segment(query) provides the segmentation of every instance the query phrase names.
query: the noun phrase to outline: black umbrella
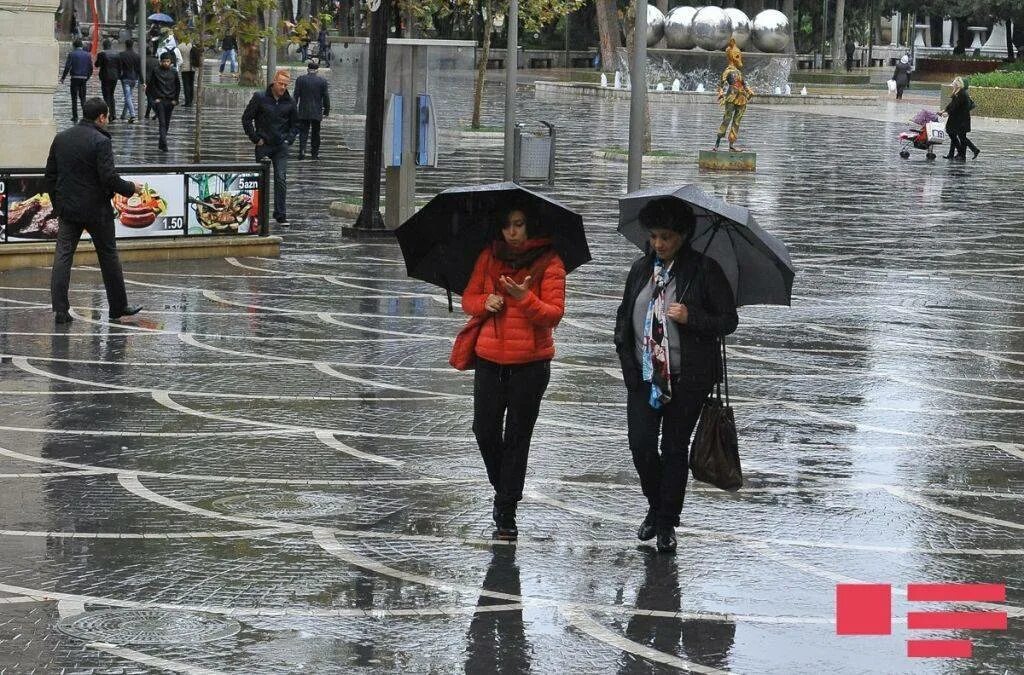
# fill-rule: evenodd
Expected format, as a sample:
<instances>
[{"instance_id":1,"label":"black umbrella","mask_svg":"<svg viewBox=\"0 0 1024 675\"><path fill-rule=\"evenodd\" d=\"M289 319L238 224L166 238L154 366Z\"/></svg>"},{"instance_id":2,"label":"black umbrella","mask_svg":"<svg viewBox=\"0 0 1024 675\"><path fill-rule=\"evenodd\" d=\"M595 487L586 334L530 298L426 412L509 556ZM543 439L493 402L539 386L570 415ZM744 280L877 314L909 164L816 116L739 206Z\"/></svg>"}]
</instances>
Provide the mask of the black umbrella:
<instances>
[{"instance_id":1,"label":"black umbrella","mask_svg":"<svg viewBox=\"0 0 1024 675\"><path fill-rule=\"evenodd\" d=\"M619 199L620 215L618 231L644 251L648 250L649 233L638 221L639 211L652 199L670 197L678 199L691 205L697 218L696 228L690 242L691 248L711 257L721 266L733 290L737 306L760 304L789 305L795 271L787 249L781 241L761 228L747 208L731 204L702 190L697 185L650 188L632 192Z\"/></svg>"},{"instance_id":2,"label":"black umbrella","mask_svg":"<svg viewBox=\"0 0 1024 675\"><path fill-rule=\"evenodd\" d=\"M553 199L526 189L512 182L450 188L440 193L396 230L409 276L442 287L449 293L449 306L451 310L451 292L461 294L466 287L479 254L496 236L501 220L512 207L523 208L532 222L538 224L542 236L551 236L554 248L561 258L568 273L591 259L581 216Z\"/></svg>"}]
</instances>

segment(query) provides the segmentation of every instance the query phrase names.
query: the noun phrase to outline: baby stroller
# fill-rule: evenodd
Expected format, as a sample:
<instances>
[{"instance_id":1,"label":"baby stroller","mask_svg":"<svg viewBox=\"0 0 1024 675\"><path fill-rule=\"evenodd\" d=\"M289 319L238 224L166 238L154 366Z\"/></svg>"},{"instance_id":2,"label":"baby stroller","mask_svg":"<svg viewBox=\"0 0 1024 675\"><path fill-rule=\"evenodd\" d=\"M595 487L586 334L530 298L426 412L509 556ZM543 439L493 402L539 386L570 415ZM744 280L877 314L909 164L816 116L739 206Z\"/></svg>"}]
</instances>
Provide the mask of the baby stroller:
<instances>
[{"instance_id":1,"label":"baby stroller","mask_svg":"<svg viewBox=\"0 0 1024 675\"><path fill-rule=\"evenodd\" d=\"M935 159L936 155L933 151L933 146L943 144L945 140L945 127L937 114L927 110L922 110L911 119L911 129L900 133L899 138L902 143L899 155L902 159L910 158L910 149L914 148L926 151L926 159L931 160Z\"/></svg>"}]
</instances>

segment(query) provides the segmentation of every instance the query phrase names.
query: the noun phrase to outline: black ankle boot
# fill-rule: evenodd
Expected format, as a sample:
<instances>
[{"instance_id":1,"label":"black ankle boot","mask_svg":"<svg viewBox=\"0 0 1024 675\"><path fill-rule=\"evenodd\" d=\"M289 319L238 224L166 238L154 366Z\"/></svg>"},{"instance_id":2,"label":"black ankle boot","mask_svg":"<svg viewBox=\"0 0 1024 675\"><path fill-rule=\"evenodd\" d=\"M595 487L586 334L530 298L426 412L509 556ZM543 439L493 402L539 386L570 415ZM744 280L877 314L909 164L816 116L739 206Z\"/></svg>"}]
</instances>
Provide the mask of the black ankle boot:
<instances>
[{"instance_id":1,"label":"black ankle boot","mask_svg":"<svg viewBox=\"0 0 1024 675\"><path fill-rule=\"evenodd\" d=\"M661 553L675 553L677 543L673 527L659 527L657 530L657 550Z\"/></svg>"},{"instance_id":2,"label":"black ankle boot","mask_svg":"<svg viewBox=\"0 0 1024 675\"><path fill-rule=\"evenodd\" d=\"M496 526L494 535L496 539L510 540L517 540L518 532L516 521L516 506L514 505L502 507L495 505L492 512Z\"/></svg>"},{"instance_id":3,"label":"black ankle boot","mask_svg":"<svg viewBox=\"0 0 1024 675\"><path fill-rule=\"evenodd\" d=\"M637 535L638 539L642 541L647 541L655 537L657 530L655 522L655 515L653 509L648 511L648 513L638 528Z\"/></svg>"}]
</instances>

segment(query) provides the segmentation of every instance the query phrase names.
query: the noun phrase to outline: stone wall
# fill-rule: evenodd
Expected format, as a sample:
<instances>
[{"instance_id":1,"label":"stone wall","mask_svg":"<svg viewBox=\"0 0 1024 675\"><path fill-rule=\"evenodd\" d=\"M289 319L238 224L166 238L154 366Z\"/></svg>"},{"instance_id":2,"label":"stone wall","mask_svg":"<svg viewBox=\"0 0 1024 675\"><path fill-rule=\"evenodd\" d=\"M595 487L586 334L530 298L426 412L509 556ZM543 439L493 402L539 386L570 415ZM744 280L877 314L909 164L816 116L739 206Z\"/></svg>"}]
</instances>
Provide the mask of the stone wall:
<instances>
[{"instance_id":1,"label":"stone wall","mask_svg":"<svg viewBox=\"0 0 1024 675\"><path fill-rule=\"evenodd\" d=\"M59 60L58 45L54 38L54 13L58 5L57 0L0 0L0 166L41 166L45 164L49 146L57 130L53 119L52 100L57 83Z\"/></svg>"},{"instance_id":2,"label":"stone wall","mask_svg":"<svg viewBox=\"0 0 1024 675\"><path fill-rule=\"evenodd\" d=\"M976 105L971 116L1016 119L1024 119L1024 89L1018 89L991 87L969 87L969 93ZM950 99L952 90L950 85L943 85L941 91L940 108L944 108Z\"/></svg>"}]
</instances>

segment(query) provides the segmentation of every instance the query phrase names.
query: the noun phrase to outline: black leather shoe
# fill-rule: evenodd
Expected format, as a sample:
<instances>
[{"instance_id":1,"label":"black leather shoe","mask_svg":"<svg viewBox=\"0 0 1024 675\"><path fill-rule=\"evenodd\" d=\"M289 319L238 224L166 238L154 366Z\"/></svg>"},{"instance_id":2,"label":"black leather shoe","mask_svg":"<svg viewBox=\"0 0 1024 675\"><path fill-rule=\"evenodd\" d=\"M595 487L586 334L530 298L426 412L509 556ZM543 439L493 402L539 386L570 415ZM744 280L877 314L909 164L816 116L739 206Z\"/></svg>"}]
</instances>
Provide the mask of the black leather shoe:
<instances>
[{"instance_id":1,"label":"black leather shoe","mask_svg":"<svg viewBox=\"0 0 1024 675\"><path fill-rule=\"evenodd\" d=\"M297 157L297 160L304 160L305 158L305 154L301 152L300 152Z\"/></svg>"},{"instance_id":2,"label":"black leather shoe","mask_svg":"<svg viewBox=\"0 0 1024 675\"><path fill-rule=\"evenodd\" d=\"M56 312L54 320L56 324L67 324L73 322L73 317L67 312Z\"/></svg>"},{"instance_id":3,"label":"black leather shoe","mask_svg":"<svg viewBox=\"0 0 1024 675\"><path fill-rule=\"evenodd\" d=\"M518 536L518 531L515 519L514 517L505 517L498 525L494 534L495 538L503 540L516 540Z\"/></svg>"},{"instance_id":4,"label":"black leather shoe","mask_svg":"<svg viewBox=\"0 0 1024 675\"><path fill-rule=\"evenodd\" d=\"M110 320L116 320L121 318L135 315L139 313L143 308L141 305L139 306L130 306L119 312L113 313L110 314Z\"/></svg>"},{"instance_id":5,"label":"black leather shoe","mask_svg":"<svg viewBox=\"0 0 1024 675\"><path fill-rule=\"evenodd\" d=\"M662 527L657 529L657 550L661 553L674 553L677 545L674 528L668 527Z\"/></svg>"},{"instance_id":6,"label":"black leather shoe","mask_svg":"<svg viewBox=\"0 0 1024 675\"><path fill-rule=\"evenodd\" d=\"M637 532L638 539L642 541L647 541L654 538L657 532L656 526L646 518L641 523Z\"/></svg>"},{"instance_id":7,"label":"black leather shoe","mask_svg":"<svg viewBox=\"0 0 1024 675\"><path fill-rule=\"evenodd\" d=\"M973 159L977 159L977 158L980 153L980 149L976 149L974 150L973 151Z\"/></svg>"}]
</instances>

